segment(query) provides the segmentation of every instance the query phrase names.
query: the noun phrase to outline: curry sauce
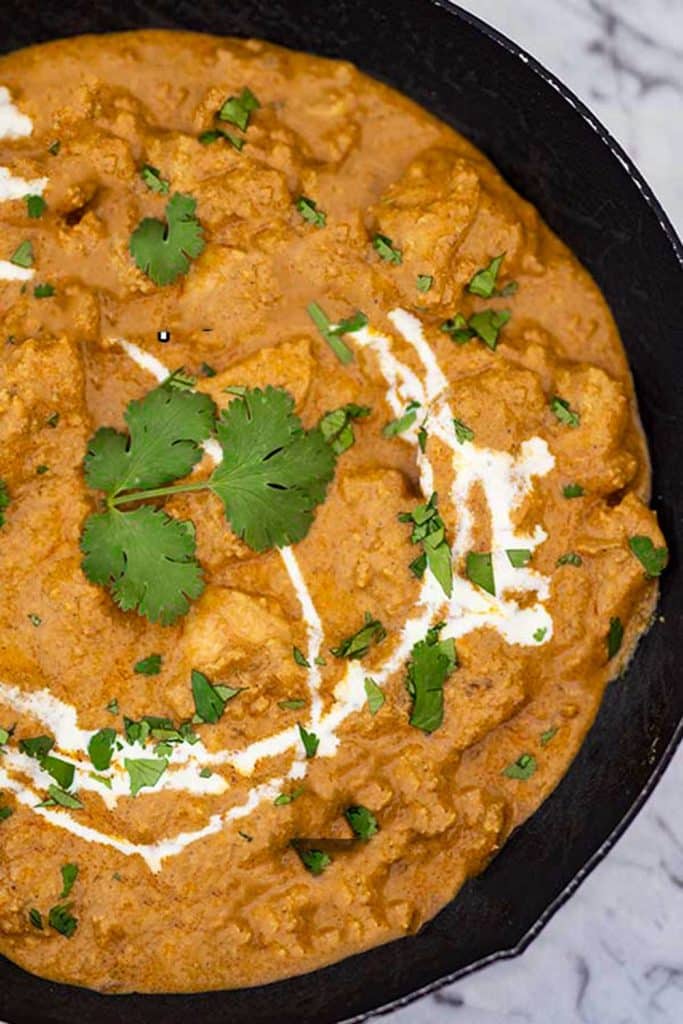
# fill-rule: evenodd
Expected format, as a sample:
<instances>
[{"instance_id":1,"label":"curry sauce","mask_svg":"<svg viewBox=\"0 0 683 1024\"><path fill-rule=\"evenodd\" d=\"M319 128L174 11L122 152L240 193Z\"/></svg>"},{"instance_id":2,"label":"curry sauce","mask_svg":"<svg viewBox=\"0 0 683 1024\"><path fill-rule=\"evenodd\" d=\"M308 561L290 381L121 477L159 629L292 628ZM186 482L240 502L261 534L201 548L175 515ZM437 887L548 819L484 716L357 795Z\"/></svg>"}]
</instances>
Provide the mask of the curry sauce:
<instances>
[{"instance_id":1,"label":"curry sauce","mask_svg":"<svg viewBox=\"0 0 683 1024\"><path fill-rule=\"evenodd\" d=\"M258 984L301 973L418 929L482 869L562 778L595 717L605 685L620 672L650 619L667 553L649 501L649 465L624 350L602 294L578 261L472 145L412 102L348 65L249 41L150 31L54 42L0 58L0 952L35 974L108 992L198 991Z\"/></svg>"}]
</instances>

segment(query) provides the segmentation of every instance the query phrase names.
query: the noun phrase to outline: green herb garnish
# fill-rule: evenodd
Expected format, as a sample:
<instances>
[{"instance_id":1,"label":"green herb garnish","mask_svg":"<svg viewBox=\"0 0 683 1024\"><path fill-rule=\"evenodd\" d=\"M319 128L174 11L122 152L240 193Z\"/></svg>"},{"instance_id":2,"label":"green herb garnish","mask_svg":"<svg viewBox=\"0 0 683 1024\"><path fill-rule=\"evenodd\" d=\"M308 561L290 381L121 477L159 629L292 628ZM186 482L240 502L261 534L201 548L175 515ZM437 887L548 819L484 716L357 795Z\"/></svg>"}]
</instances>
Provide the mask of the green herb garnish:
<instances>
[{"instance_id":1,"label":"green herb garnish","mask_svg":"<svg viewBox=\"0 0 683 1024\"><path fill-rule=\"evenodd\" d=\"M21 268L29 268L33 266L34 258L33 249L31 241L25 240L19 245L11 256L9 262Z\"/></svg>"},{"instance_id":2,"label":"green herb garnish","mask_svg":"<svg viewBox=\"0 0 683 1024\"><path fill-rule=\"evenodd\" d=\"M202 226L195 216L196 201L192 196L175 193L166 205L166 222L153 218L144 218L130 237L129 248L137 266L157 285L168 285L189 271L191 260L197 258L205 247Z\"/></svg>"},{"instance_id":3,"label":"green herb garnish","mask_svg":"<svg viewBox=\"0 0 683 1024\"><path fill-rule=\"evenodd\" d=\"M425 274L417 274L416 284L417 290L422 293L426 293L429 292L433 285L433 276Z\"/></svg>"},{"instance_id":4,"label":"green herb garnish","mask_svg":"<svg viewBox=\"0 0 683 1024\"><path fill-rule=\"evenodd\" d=\"M496 592L492 556L490 552L483 553L475 552L468 552L466 559L466 574L469 580L495 597Z\"/></svg>"},{"instance_id":5,"label":"green herb garnish","mask_svg":"<svg viewBox=\"0 0 683 1024\"><path fill-rule=\"evenodd\" d=\"M505 253L503 253L498 256L493 258L488 266L476 272L466 287L469 292L485 299L489 299L495 295L497 278Z\"/></svg>"},{"instance_id":6,"label":"green herb garnish","mask_svg":"<svg viewBox=\"0 0 683 1024\"><path fill-rule=\"evenodd\" d=\"M125 758L124 765L130 780L131 795L135 796L144 788L154 788L168 767L168 762L167 758L151 759L131 759Z\"/></svg>"},{"instance_id":7,"label":"green herb garnish","mask_svg":"<svg viewBox=\"0 0 683 1024\"><path fill-rule=\"evenodd\" d=\"M571 483L564 486L562 490L563 496L568 499L575 499L584 496L585 492L583 487L577 483Z\"/></svg>"},{"instance_id":8,"label":"green herb garnish","mask_svg":"<svg viewBox=\"0 0 683 1024\"><path fill-rule=\"evenodd\" d=\"M191 673L191 683L197 718L200 722L214 724L220 719L229 700L233 699L238 693L242 692L242 688L234 688L222 685L213 685L203 673L193 669Z\"/></svg>"},{"instance_id":9,"label":"green herb garnish","mask_svg":"<svg viewBox=\"0 0 683 1024\"><path fill-rule=\"evenodd\" d=\"M320 741L319 737L314 732L308 732L302 725L298 723L298 730L305 752L307 758L310 758L314 757L318 749Z\"/></svg>"},{"instance_id":10,"label":"green herb garnish","mask_svg":"<svg viewBox=\"0 0 683 1024\"><path fill-rule=\"evenodd\" d=\"M558 731L558 727L551 727L540 734L540 743L542 747L544 747L549 743L550 743Z\"/></svg>"},{"instance_id":11,"label":"green herb garnish","mask_svg":"<svg viewBox=\"0 0 683 1024\"><path fill-rule=\"evenodd\" d=\"M134 668L134 673L152 676L160 674L162 664L162 655L158 654L151 654L135 663Z\"/></svg>"},{"instance_id":12,"label":"green herb garnish","mask_svg":"<svg viewBox=\"0 0 683 1024\"><path fill-rule=\"evenodd\" d=\"M453 423L457 440L459 444L463 444L467 441L472 442L475 436L474 431L460 420L454 417Z\"/></svg>"},{"instance_id":13,"label":"green herb garnish","mask_svg":"<svg viewBox=\"0 0 683 1024\"><path fill-rule=\"evenodd\" d=\"M445 623L441 623L428 631L425 638L413 646L407 672L406 686L413 701L410 724L427 733L431 733L440 727L443 721L444 709L444 684L458 664L454 640L450 638L443 640L438 637Z\"/></svg>"},{"instance_id":14,"label":"green herb garnish","mask_svg":"<svg viewBox=\"0 0 683 1024\"><path fill-rule=\"evenodd\" d=\"M341 321L336 325L332 323L319 305L314 302L308 305L307 311L311 319L324 339L341 362L346 365L353 360L353 352L342 339L342 335L356 332L367 325L368 319L360 310L350 317Z\"/></svg>"},{"instance_id":15,"label":"green herb garnish","mask_svg":"<svg viewBox=\"0 0 683 1024\"><path fill-rule=\"evenodd\" d=\"M63 886L59 899L66 899L69 895L78 876L79 870L78 865L71 863L66 863L61 867L61 871Z\"/></svg>"},{"instance_id":16,"label":"green herb garnish","mask_svg":"<svg viewBox=\"0 0 683 1024\"><path fill-rule=\"evenodd\" d=\"M117 735L115 730L110 728L103 728L94 734L88 745L88 752L93 765L97 772L101 772L106 770L110 767Z\"/></svg>"},{"instance_id":17,"label":"green herb garnish","mask_svg":"<svg viewBox=\"0 0 683 1024\"><path fill-rule=\"evenodd\" d=\"M275 806L284 806L290 804L301 796L305 791L303 787L299 787L288 793L282 793L275 798L273 802Z\"/></svg>"},{"instance_id":18,"label":"green herb garnish","mask_svg":"<svg viewBox=\"0 0 683 1024\"><path fill-rule=\"evenodd\" d=\"M209 145L219 140L227 141L233 148L239 152L243 149L245 140L241 138L233 133L220 129L216 128L202 132L198 137L198 141L203 145Z\"/></svg>"},{"instance_id":19,"label":"green herb garnish","mask_svg":"<svg viewBox=\"0 0 683 1024\"><path fill-rule=\"evenodd\" d=\"M77 928L78 920L70 913L71 909L71 904L55 905L49 910L48 917L48 923L55 931L68 938L72 937Z\"/></svg>"},{"instance_id":20,"label":"green herb garnish","mask_svg":"<svg viewBox=\"0 0 683 1024\"><path fill-rule=\"evenodd\" d=\"M390 238L382 234L377 233L373 238L372 243L373 247L380 257L383 260L391 263L397 265L402 263L402 251L395 246Z\"/></svg>"},{"instance_id":21,"label":"green herb garnish","mask_svg":"<svg viewBox=\"0 0 683 1024\"><path fill-rule=\"evenodd\" d=\"M161 177L161 172L156 168L146 163L142 168L140 174L143 181L150 190L161 195L166 195L169 191L169 181Z\"/></svg>"},{"instance_id":22,"label":"green herb garnish","mask_svg":"<svg viewBox=\"0 0 683 1024\"><path fill-rule=\"evenodd\" d=\"M304 220L317 227L321 228L326 225L326 215L324 211L318 209L315 201L301 194L295 204L297 210Z\"/></svg>"},{"instance_id":23,"label":"green herb garnish","mask_svg":"<svg viewBox=\"0 0 683 1024\"><path fill-rule=\"evenodd\" d=\"M0 528L4 525L6 521L5 513L9 507L11 503L9 492L6 482L0 478Z\"/></svg>"},{"instance_id":24,"label":"green herb garnish","mask_svg":"<svg viewBox=\"0 0 683 1024\"><path fill-rule=\"evenodd\" d=\"M502 774L510 779L521 780L525 781L532 777L537 768L537 762L535 756L524 752L516 761L511 763L503 770Z\"/></svg>"},{"instance_id":25,"label":"green herb garnish","mask_svg":"<svg viewBox=\"0 0 683 1024\"><path fill-rule=\"evenodd\" d=\"M413 527L410 538L412 543L421 543L423 547L424 562L420 559L415 560L410 567L415 576L421 577L427 565L440 585L446 596L450 597L452 592L452 564L451 551L445 536L445 526L438 512L438 498L434 492L427 503L416 507L412 512L402 513L398 517L401 522L412 523Z\"/></svg>"},{"instance_id":26,"label":"green herb garnish","mask_svg":"<svg viewBox=\"0 0 683 1024\"><path fill-rule=\"evenodd\" d=\"M252 112L260 108L261 104L255 95L248 87L244 87L238 96L230 96L223 104L218 112L217 116L220 120L233 124L243 131L247 130Z\"/></svg>"},{"instance_id":27,"label":"green herb garnish","mask_svg":"<svg viewBox=\"0 0 683 1024\"><path fill-rule=\"evenodd\" d=\"M360 418L364 418L370 415L371 409L366 406L360 406L353 403L349 403L341 407L325 414L319 422L319 428L324 438L336 455L340 455L355 444L355 437L353 427L353 421Z\"/></svg>"},{"instance_id":28,"label":"green herb garnish","mask_svg":"<svg viewBox=\"0 0 683 1024\"><path fill-rule=\"evenodd\" d=\"M353 805L344 810L344 815L354 834L359 838L366 841L368 840L379 831L379 827L376 816L368 809L361 805Z\"/></svg>"},{"instance_id":29,"label":"green herb garnish","mask_svg":"<svg viewBox=\"0 0 683 1024\"><path fill-rule=\"evenodd\" d=\"M372 716L376 715L384 704L386 699L383 690L371 677L366 677L364 681L364 687L367 699L368 708Z\"/></svg>"},{"instance_id":30,"label":"green herb garnish","mask_svg":"<svg viewBox=\"0 0 683 1024\"><path fill-rule=\"evenodd\" d=\"M529 563L532 557L532 552L527 549L506 549L506 554L511 566L515 568L523 568Z\"/></svg>"},{"instance_id":31,"label":"green herb garnish","mask_svg":"<svg viewBox=\"0 0 683 1024\"><path fill-rule=\"evenodd\" d=\"M619 617L614 617L610 619L610 625L606 640L608 659L609 661L618 653L622 646L624 631L623 625Z\"/></svg>"},{"instance_id":32,"label":"green herb garnish","mask_svg":"<svg viewBox=\"0 0 683 1024\"><path fill-rule=\"evenodd\" d=\"M313 875L319 875L332 863L332 858L324 851L317 849L303 849L295 842L292 844L305 868Z\"/></svg>"},{"instance_id":33,"label":"green herb garnish","mask_svg":"<svg viewBox=\"0 0 683 1024\"><path fill-rule=\"evenodd\" d=\"M386 631L380 621L372 618L370 614L366 612L363 626L353 634L343 639L338 646L330 649L332 654L338 658L345 658L349 660L354 660L362 658L373 644L378 644L387 636Z\"/></svg>"},{"instance_id":34,"label":"green herb garnish","mask_svg":"<svg viewBox=\"0 0 683 1024\"><path fill-rule=\"evenodd\" d=\"M307 669L311 667L310 663L298 646L293 646L292 652L295 663L300 666Z\"/></svg>"},{"instance_id":35,"label":"green herb garnish","mask_svg":"<svg viewBox=\"0 0 683 1024\"><path fill-rule=\"evenodd\" d=\"M42 299L52 297L55 295L55 289L53 285L49 283L42 283L36 285L33 290L34 297L37 299Z\"/></svg>"},{"instance_id":36,"label":"green herb garnish","mask_svg":"<svg viewBox=\"0 0 683 1024\"><path fill-rule=\"evenodd\" d=\"M580 423L580 414L571 408L568 401L556 395L551 398L550 405L550 410L561 423L572 428L578 427Z\"/></svg>"},{"instance_id":37,"label":"green herb garnish","mask_svg":"<svg viewBox=\"0 0 683 1024\"><path fill-rule=\"evenodd\" d=\"M629 548L640 562L645 571L646 577L651 578L659 577L668 564L668 548L664 547L655 548L650 536L638 535L629 538Z\"/></svg>"},{"instance_id":38,"label":"green herb garnish","mask_svg":"<svg viewBox=\"0 0 683 1024\"><path fill-rule=\"evenodd\" d=\"M571 565L577 567L582 566L582 557L575 552L571 551L559 557L556 564L559 566L566 565Z\"/></svg>"},{"instance_id":39,"label":"green herb garnish","mask_svg":"<svg viewBox=\"0 0 683 1024\"><path fill-rule=\"evenodd\" d=\"M47 208L47 205L44 199L39 195L31 194L24 197L27 207L27 213L29 218L33 219L37 219L41 217Z\"/></svg>"}]
</instances>

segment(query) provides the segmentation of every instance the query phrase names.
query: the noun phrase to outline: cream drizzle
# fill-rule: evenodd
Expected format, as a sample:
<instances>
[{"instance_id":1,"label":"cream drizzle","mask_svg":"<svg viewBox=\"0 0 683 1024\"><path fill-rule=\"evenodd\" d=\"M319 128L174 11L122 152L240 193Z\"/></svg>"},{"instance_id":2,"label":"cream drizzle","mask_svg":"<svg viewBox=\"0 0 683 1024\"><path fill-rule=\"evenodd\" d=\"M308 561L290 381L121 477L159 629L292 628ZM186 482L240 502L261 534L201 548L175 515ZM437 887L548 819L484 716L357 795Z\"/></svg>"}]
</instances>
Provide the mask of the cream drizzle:
<instances>
[{"instance_id":1,"label":"cream drizzle","mask_svg":"<svg viewBox=\"0 0 683 1024\"><path fill-rule=\"evenodd\" d=\"M6 260L0 260L0 280L13 281L28 281L33 277L35 272L33 268L24 268L16 265Z\"/></svg>"},{"instance_id":2,"label":"cream drizzle","mask_svg":"<svg viewBox=\"0 0 683 1024\"><path fill-rule=\"evenodd\" d=\"M4 86L0 86L0 139L13 140L30 136L33 130L33 124L30 118L21 112L12 101L9 90Z\"/></svg>"},{"instance_id":3,"label":"cream drizzle","mask_svg":"<svg viewBox=\"0 0 683 1024\"><path fill-rule=\"evenodd\" d=\"M28 195L42 195L48 183L48 178L38 178L29 180L13 175L8 167L0 165L0 202L21 199Z\"/></svg>"},{"instance_id":4,"label":"cream drizzle","mask_svg":"<svg viewBox=\"0 0 683 1024\"><path fill-rule=\"evenodd\" d=\"M406 663L412 648L435 620L446 618L445 636L461 637L486 625L498 630L509 643L537 646L536 631L545 630L544 641L552 636L552 619L543 605L549 594L549 580L530 568L512 569L504 549L524 547L533 551L547 536L539 524L530 535L521 535L512 524L512 514L532 488L534 478L549 472L555 462L544 439L535 436L522 443L518 455L457 443L446 395L448 383L425 337L419 319L399 308L388 315L396 331L414 350L425 374L421 376L393 355L391 339L369 327L353 334L358 345L374 351L388 386L386 400L394 415L401 415L409 401L419 402L428 418L428 428L452 451L454 471L451 500L462 512L474 483L482 484L491 512L493 558L499 596L492 597L455 572L452 598L448 601L432 573L426 571L416 604L417 614L409 618L389 659L371 676L381 686ZM64 811L34 808L52 823L91 841L104 843L127 855L140 854L153 872L159 870L164 858L179 854L186 846L221 830L225 824L250 814L263 800L275 798L287 780L303 777L307 768L296 726L252 743L242 751L208 752L202 743L175 746L171 759L187 768L167 771L156 788L195 788L198 777L197 765L230 763L246 777L252 774L258 761L296 750L288 774L252 788L247 800L222 815L213 815L202 829L166 838L154 844L134 844L85 827ZM349 662L344 676L335 687L333 706L324 714L320 690L320 670L316 663L324 638L323 626L294 553L288 546L279 552L298 600L307 632L307 681L311 703L308 727L320 737L318 756L333 756L339 746L338 727L352 714L362 709L366 701L364 682L366 672L358 661ZM52 729L59 750L84 751L92 734L78 728L75 710L43 690L29 695L0 683L0 699L37 717ZM161 383L171 372L159 359L127 340L117 342L129 357ZM419 449L416 423L400 437L415 448L423 494L427 498L433 491L433 471L427 456ZM456 561L467 552L472 526L467 513L460 515L452 547ZM111 792L104 791L75 760L79 787L96 789L110 803L122 795L115 780ZM0 784L16 793L21 802L31 806L37 794L0 770ZM44 774L36 762L15 751L9 762L36 781ZM524 609L504 594L508 590L535 592L538 601ZM203 446L213 462L221 461L221 449L214 441ZM140 756L140 746L135 753L118 752L117 757ZM113 775L121 775L118 760Z\"/></svg>"}]
</instances>

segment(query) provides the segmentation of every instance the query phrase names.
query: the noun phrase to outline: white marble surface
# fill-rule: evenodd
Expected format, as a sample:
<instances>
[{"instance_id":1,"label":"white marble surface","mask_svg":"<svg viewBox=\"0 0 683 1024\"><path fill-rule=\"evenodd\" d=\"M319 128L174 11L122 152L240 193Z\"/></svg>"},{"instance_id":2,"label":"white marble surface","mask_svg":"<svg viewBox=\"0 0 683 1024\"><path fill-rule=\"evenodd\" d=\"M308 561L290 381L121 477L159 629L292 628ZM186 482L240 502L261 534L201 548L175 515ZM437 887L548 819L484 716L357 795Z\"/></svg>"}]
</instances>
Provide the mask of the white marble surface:
<instances>
[{"instance_id":1,"label":"white marble surface","mask_svg":"<svg viewBox=\"0 0 683 1024\"><path fill-rule=\"evenodd\" d=\"M683 750L679 752L653 796L619 843L521 957L498 963L382 1019L387 1024L511 1024L520 1020L533 1024L683 1024ZM461 5L513 38L568 84L609 128L638 164L681 234L683 229L683 0L460 0Z\"/></svg>"}]
</instances>

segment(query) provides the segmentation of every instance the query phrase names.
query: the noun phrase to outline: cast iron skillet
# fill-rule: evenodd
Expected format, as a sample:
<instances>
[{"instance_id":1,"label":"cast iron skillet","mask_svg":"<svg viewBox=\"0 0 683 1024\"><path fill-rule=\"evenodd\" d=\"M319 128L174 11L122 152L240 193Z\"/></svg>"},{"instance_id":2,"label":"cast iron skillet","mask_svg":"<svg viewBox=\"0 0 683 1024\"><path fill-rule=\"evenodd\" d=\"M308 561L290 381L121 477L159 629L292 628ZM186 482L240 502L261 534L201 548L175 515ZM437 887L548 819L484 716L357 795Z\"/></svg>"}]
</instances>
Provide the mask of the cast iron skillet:
<instances>
[{"instance_id":1,"label":"cast iron skillet","mask_svg":"<svg viewBox=\"0 0 683 1024\"><path fill-rule=\"evenodd\" d=\"M245 0L232 4L208 0L40 0L27 17L24 0L4 0L0 8L0 52L65 35L155 26L264 37L285 45L354 61L364 70L400 89L464 133L490 156L514 187L531 201L595 276L616 316L634 371L644 426L650 441L654 472L654 502L671 550L671 566L662 580L661 618L643 641L626 675L608 689L596 723L568 775L531 820L520 828L482 876L471 881L442 913L419 933L307 976L256 989L191 996L103 996L35 978L0 959L0 1018L10 1024L96 1022L100 1024L185 1024L192 1016L219 1024L246 1024L359 1021L380 1008L402 1004L493 959L520 953L608 850L649 795L682 735L683 688L677 684L683 652L683 588L679 562L683 536L683 486L678 444L683 418L683 248L651 191L615 141L566 88L508 40L445 0L335 0L332 4L276 0Z\"/></svg>"}]
</instances>

